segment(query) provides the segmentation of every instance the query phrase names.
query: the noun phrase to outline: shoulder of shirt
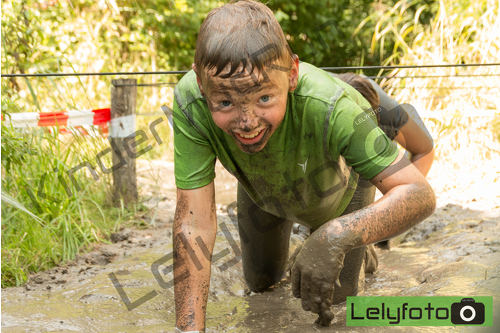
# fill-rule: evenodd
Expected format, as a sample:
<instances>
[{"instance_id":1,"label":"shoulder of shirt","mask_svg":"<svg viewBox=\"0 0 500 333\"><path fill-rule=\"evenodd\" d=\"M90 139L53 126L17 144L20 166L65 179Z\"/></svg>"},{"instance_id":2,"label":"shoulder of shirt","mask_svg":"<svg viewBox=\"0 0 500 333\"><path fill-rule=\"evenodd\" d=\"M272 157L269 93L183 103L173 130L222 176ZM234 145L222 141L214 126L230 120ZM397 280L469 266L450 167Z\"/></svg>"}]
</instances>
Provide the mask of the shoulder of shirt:
<instances>
[{"instance_id":1,"label":"shoulder of shirt","mask_svg":"<svg viewBox=\"0 0 500 333\"><path fill-rule=\"evenodd\" d=\"M293 95L297 97L306 97L318 100L327 103L331 103L333 98L337 97L338 98L345 89L338 79L336 79L327 72L308 63L304 62L299 62L299 78L297 88L293 91Z\"/></svg>"},{"instance_id":2,"label":"shoulder of shirt","mask_svg":"<svg viewBox=\"0 0 500 333\"><path fill-rule=\"evenodd\" d=\"M176 100L179 107L186 107L193 102L197 100L204 99L204 97L202 96L197 83L196 74L193 69L189 71L189 72L185 74L177 84L174 89L174 96Z\"/></svg>"},{"instance_id":3,"label":"shoulder of shirt","mask_svg":"<svg viewBox=\"0 0 500 333\"><path fill-rule=\"evenodd\" d=\"M293 94L294 96L307 97L311 98L330 104L342 96L347 96L350 100L358 105L364 103L364 100L359 93L350 85L337 78L335 74L326 71L316 67L308 63L302 62L299 65L299 80L298 85Z\"/></svg>"}]
</instances>

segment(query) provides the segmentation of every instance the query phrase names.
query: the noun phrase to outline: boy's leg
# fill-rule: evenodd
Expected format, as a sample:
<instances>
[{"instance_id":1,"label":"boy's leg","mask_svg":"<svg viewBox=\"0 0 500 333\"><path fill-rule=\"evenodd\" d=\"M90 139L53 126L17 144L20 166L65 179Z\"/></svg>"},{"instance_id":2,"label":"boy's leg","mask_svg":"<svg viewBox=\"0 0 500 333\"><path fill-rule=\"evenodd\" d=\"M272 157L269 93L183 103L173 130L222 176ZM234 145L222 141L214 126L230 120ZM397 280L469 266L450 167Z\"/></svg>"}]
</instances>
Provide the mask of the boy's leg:
<instances>
[{"instance_id":1,"label":"boy's leg","mask_svg":"<svg viewBox=\"0 0 500 333\"><path fill-rule=\"evenodd\" d=\"M333 304L337 304L346 301L346 296L353 296L357 295L360 270L365 259L366 246L356 248L347 253L344 260L344 265L339 278L342 287L335 287L333 300ZM348 206L342 215L345 215L363 208L374 202L375 192L376 188L371 183L360 176L357 188Z\"/></svg>"},{"instance_id":2,"label":"boy's leg","mask_svg":"<svg viewBox=\"0 0 500 333\"><path fill-rule=\"evenodd\" d=\"M251 291L263 291L280 281L284 275L287 264L289 247L289 242L292 226L292 222L283 219L270 214L260 209L247 194L239 183L237 193L237 197L238 223L241 243L243 271L245 279ZM249 211L253 212L251 213L252 218L249 217Z\"/></svg>"}]
</instances>

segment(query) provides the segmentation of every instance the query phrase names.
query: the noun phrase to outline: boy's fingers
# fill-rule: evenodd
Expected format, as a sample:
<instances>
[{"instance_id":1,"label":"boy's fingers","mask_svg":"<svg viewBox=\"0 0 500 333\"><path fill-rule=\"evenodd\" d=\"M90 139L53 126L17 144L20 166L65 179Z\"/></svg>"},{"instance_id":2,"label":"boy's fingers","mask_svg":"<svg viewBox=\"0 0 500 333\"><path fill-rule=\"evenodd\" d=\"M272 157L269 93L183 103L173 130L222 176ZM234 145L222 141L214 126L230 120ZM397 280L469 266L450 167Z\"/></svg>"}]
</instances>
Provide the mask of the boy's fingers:
<instances>
[{"instance_id":1,"label":"boy's fingers","mask_svg":"<svg viewBox=\"0 0 500 333\"><path fill-rule=\"evenodd\" d=\"M331 309L331 305L325 304L327 303L322 303L321 306L321 310L318 318L315 323L321 326L330 326L334 318L334 314Z\"/></svg>"},{"instance_id":2,"label":"boy's fingers","mask_svg":"<svg viewBox=\"0 0 500 333\"><path fill-rule=\"evenodd\" d=\"M308 283L304 283L304 278L302 275L300 286L300 298L302 301L302 309L306 310L307 311L312 311L311 292Z\"/></svg>"},{"instance_id":3,"label":"boy's fingers","mask_svg":"<svg viewBox=\"0 0 500 333\"><path fill-rule=\"evenodd\" d=\"M332 285L324 285L322 289L322 294L321 292L322 298L322 305L321 303L322 309L325 307L331 307L333 299L334 291L334 286Z\"/></svg>"},{"instance_id":4,"label":"boy's fingers","mask_svg":"<svg viewBox=\"0 0 500 333\"><path fill-rule=\"evenodd\" d=\"M311 294L310 289L310 285L308 277L302 274L301 279L301 301L303 309L307 311L311 311L312 309Z\"/></svg>"},{"instance_id":5,"label":"boy's fingers","mask_svg":"<svg viewBox=\"0 0 500 333\"><path fill-rule=\"evenodd\" d=\"M301 273L299 268L293 266L291 275L292 289L293 296L297 298L301 298Z\"/></svg>"},{"instance_id":6,"label":"boy's fingers","mask_svg":"<svg viewBox=\"0 0 500 333\"><path fill-rule=\"evenodd\" d=\"M310 286L308 296L307 298L309 302L309 311L320 314L321 309L321 305L323 302L321 288L318 284L312 281L308 281Z\"/></svg>"},{"instance_id":7,"label":"boy's fingers","mask_svg":"<svg viewBox=\"0 0 500 333\"><path fill-rule=\"evenodd\" d=\"M302 306L304 310L309 311L316 313L320 313L320 306L323 301L321 293L321 288L317 281L313 278L315 277L313 272L307 272L301 275L301 292Z\"/></svg>"}]
</instances>

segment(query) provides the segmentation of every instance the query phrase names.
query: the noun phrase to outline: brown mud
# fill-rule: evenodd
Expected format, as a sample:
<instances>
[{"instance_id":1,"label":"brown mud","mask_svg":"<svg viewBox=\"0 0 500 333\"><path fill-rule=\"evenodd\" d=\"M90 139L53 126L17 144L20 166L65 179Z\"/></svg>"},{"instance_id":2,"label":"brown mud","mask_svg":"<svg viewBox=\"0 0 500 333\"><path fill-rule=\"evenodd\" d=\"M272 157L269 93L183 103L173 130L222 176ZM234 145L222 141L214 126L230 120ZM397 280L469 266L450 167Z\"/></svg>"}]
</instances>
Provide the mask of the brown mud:
<instances>
[{"instance_id":1,"label":"brown mud","mask_svg":"<svg viewBox=\"0 0 500 333\"><path fill-rule=\"evenodd\" d=\"M239 243L236 229L227 214L227 206L235 200L236 182L218 166L216 186L219 229L214 254L216 261L212 266L212 274L207 313L207 332L379 332L392 331L415 332L495 332L500 325L500 194L475 191L454 199L452 189L436 189L438 207L435 213L415 228L391 241L391 250L377 249L380 264L376 273L366 275L364 290L360 295L372 296L494 296L494 327L346 327L346 306L342 304L333 307L335 318L331 327L320 327L314 324L317 316L302 310L300 300L293 298L289 278L283 281L270 292L247 294L239 260L235 255L238 250L228 239L227 232ZM111 243L96 246L92 252L80 256L71 263L31 276L26 286L2 289L2 332L173 332L175 318L171 268L171 229L175 204L175 188L172 162L156 161L154 168L141 160L137 168L140 172L139 185L142 197L152 209L152 214L143 217L148 229L124 229L112 236ZM149 300L129 311L122 299L125 294L133 304L146 295L150 296ZM121 297L111 279L110 274L121 285L123 292ZM291 252L300 242L300 237L293 235ZM159 263L156 276L151 270L154 262Z\"/></svg>"}]
</instances>

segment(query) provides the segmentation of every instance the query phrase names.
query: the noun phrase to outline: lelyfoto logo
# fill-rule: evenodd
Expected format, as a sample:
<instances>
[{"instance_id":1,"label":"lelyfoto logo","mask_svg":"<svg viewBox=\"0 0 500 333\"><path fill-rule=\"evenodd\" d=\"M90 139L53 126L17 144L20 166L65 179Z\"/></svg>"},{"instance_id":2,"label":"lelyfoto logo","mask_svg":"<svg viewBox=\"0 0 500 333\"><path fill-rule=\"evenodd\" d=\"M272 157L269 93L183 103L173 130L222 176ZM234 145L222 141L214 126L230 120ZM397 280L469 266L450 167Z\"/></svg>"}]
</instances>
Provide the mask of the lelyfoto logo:
<instances>
[{"instance_id":1,"label":"lelyfoto logo","mask_svg":"<svg viewBox=\"0 0 500 333\"><path fill-rule=\"evenodd\" d=\"M347 326L455 326L459 325L480 326L492 326L492 309L493 297L448 297L434 296L432 297L347 297Z\"/></svg>"}]
</instances>

